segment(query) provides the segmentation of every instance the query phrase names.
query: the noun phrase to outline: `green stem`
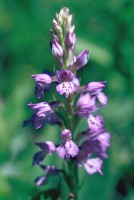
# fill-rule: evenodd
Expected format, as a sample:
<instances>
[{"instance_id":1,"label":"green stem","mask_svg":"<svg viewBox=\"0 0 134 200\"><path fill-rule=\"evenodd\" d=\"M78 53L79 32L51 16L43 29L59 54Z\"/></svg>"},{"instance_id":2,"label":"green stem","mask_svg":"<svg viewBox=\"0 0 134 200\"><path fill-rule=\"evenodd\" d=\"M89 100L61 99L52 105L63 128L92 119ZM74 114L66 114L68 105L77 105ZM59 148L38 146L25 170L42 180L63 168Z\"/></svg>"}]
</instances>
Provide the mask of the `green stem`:
<instances>
[{"instance_id":1,"label":"green stem","mask_svg":"<svg viewBox=\"0 0 134 200\"><path fill-rule=\"evenodd\" d=\"M68 163L69 171L69 175L70 181L69 179L70 187L70 193L73 194L73 200L78 200L78 191L77 193L78 189L78 172L76 160L72 160Z\"/></svg>"},{"instance_id":2,"label":"green stem","mask_svg":"<svg viewBox=\"0 0 134 200\"><path fill-rule=\"evenodd\" d=\"M76 160L72 158L68 163L69 175L69 186L70 194L72 194L72 199L70 196L70 199L77 200L78 200L78 191L77 193L78 189L78 170ZM68 127L73 133L75 123L74 122L75 118L74 120L74 115L73 102L74 100L70 98L66 102L66 109L68 113ZM74 139L74 135L72 133L72 139Z\"/></svg>"}]
</instances>

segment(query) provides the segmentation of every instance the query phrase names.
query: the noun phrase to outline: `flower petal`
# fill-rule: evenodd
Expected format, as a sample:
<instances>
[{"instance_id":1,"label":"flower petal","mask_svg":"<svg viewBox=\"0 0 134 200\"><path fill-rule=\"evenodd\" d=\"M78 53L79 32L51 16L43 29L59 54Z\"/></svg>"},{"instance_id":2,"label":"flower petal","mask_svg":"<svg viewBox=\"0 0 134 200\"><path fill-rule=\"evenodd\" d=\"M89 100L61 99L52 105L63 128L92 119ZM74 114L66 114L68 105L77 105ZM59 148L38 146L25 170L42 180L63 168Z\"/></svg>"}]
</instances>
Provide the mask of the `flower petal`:
<instances>
[{"instance_id":1,"label":"flower petal","mask_svg":"<svg viewBox=\"0 0 134 200\"><path fill-rule=\"evenodd\" d=\"M87 120L88 124L90 130L95 131L95 132L101 130L102 129L104 125L104 121L103 117L98 115L99 116L94 117L94 116L90 114Z\"/></svg>"},{"instance_id":2,"label":"flower petal","mask_svg":"<svg viewBox=\"0 0 134 200\"><path fill-rule=\"evenodd\" d=\"M102 92L98 92L96 95L98 99L102 105L107 105L108 97Z\"/></svg>"},{"instance_id":3,"label":"flower petal","mask_svg":"<svg viewBox=\"0 0 134 200\"><path fill-rule=\"evenodd\" d=\"M44 185L48 183L48 177L46 176L40 176L36 178L35 181L34 181L37 186L41 186Z\"/></svg>"},{"instance_id":4,"label":"flower petal","mask_svg":"<svg viewBox=\"0 0 134 200\"><path fill-rule=\"evenodd\" d=\"M57 85L56 88L57 92L61 95L63 95L65 93L66 98L68 98L70 94L73 94L76 90L77 92L78 86L77 85L72 83L73 82L64 82L62 83Z\"/></svg>"},{"instance_id":5,"label":"flower petal","mask_svg":"<svg viewBox=\"0 0 134 200\"><path fill-rule=\"evenodd\" d=\"M102 159L98 158L91 158L87 160L85 164L84 162L84 166L88 174L93 174L97 172L98 172L102 175L103 174L101 169L102 167L102 163L103 163Z\"/></svg>"},{"instance_id":6,"label":"flower petal","mask_svg":"<svg viewBox=\"0 0 134 200\"><path fill-rule=\"evenodd\" d=\"M78 146L71 140L69 142L68 140L65 144L65 147L67 156L70 155L72 156L70 157L74 157L78 154L79 150Z\"/></svg>"},{"instance_id":7,"label":"flower petal","mask_svg":"<svg viewBox=\"0 0 134 200\"><path fill-rule=\"evenodd\" d=\"M56 151L57 153L60 158L64 158L64 157L66 153L65 149L63 145L62 145L58 147L57 146Z\"/></svg>"}]
</instances>

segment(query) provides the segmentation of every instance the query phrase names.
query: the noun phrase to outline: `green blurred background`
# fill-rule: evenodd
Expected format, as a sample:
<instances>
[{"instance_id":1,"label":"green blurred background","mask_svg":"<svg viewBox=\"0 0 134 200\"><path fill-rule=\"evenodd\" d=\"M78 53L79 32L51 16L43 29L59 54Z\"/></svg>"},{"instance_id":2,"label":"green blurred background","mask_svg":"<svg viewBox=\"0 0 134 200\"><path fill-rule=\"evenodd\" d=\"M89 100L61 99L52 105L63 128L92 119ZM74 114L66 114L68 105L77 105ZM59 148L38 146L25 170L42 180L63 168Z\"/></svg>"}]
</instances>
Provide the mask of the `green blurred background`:
<instances>
[{"instance_id":1,"label":"green blurred background","mask_svg":"<svg viewBox=\"0 0 134 200\"><path fill-rule=\"evenodd\" d=\"M91 176L87 175L84 169L79 170L83 178L83 187L79 192L80 200L134 200L134 88L134 1L128 0L30 0L0 0L0 91L1 95L0 100L0 200L29 200L41 190L45 189L45 187L39 189L34 186L33 182L34 178L42 173L38 167L31 168L32 156L37 150L33 143L36 141L45 140L49 138L56 138L57 126L45 126L42 130L35 131L30 127L22 128L23 120L28 118L31 113L25 105L30 101L37 102L33 94L34 88L34 82L31 77L31 74L40 73L46 68L52 70L54 63L49 44L51 39L49 31L52 27L52 19L55 18L55 13L59 11L61 7L66 6L70 8L71 13L74 13L74 22L76 25L77 40L76 53L86 49L90 49L90 62L79 74L82 80L82 84L92 81L98 81L107 80L107 86L105 92L109 98L108 107L101 110L106 122L106 127L112 135L111 142L111 146L109 149L109 159L104 162L103 176L96 174ZM47 92L45 100L51 98ZM47 162L53 162L53 159L47 158ZM79 127L82 128L82 122Z\"/></svg>"}]
</instances>

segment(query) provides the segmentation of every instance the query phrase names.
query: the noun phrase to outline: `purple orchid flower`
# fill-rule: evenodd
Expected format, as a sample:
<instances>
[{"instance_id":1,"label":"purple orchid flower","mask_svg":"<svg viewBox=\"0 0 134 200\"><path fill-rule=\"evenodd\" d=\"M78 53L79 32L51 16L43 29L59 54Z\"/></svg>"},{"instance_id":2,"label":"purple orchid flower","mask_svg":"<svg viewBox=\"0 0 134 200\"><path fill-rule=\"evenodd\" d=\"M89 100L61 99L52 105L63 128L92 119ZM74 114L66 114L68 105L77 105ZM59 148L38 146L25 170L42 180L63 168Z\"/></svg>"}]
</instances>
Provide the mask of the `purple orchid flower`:
<instances>
[{"instance_id":1,"label":"purple orchid flower","mask_svg":"<svg viewBox=\"0 0 134 200\"><path fill-rule=\"evenodd\" d=\"M64 129L61 134L63 141L62 145L60 145L60 146L56 148L56 151L60 158L64 158L66 155L66 157L68 161L70 160L70 156L73 157L74 157L78 154L79 150L78 146L71 140L72 136L72 134L68 129Z\"/></svg>"},{"instance_id":2,"label":"purple orchid flower","mask_svg":"<svg viewBox=\"0 0 134 200\"><path fill-rule=\"evenodd\" d=\"M58 69L56 72L57 81L61 84L58 84L56 87L57 92L61 95L63 95L65 93L66 98L68 98L70 94L72 94L78 90L79 84L79 80L75 77L74 76L72 72L68 70L64 70L64 69L60 71Z\"/></svg>"},{"instance_id":3,"label":"purple orchid flower","mask_svg":"<svg viewBox=\"0 0 134 200\"><path fill-rule=\"evenodd\" d=\"M107 154L106 153L107 149L110 145L110 134L103 129L104 130L99 130L99 132L94 132L89 130L89 131L87 130L86 132L86 137L85 135L85 134L82 134L81 139L83 142L82 144L81 144L80 148L82 152L86 152L88 156L90 153L90 155L94 154L98 156L99 157L106 159L108 158ZM83 138L85 138L85 137L87 138L85 139ZM85 140L84 141L83 140L84 139Z\"/></svg>"},{"instance_id":4,"label":"purple orchid flower","mask_svg":"<svg viewBox=\"0 0 134 200\"><path fill-rule=\"evenodd\" d=\"M102 171L102 163L103 163L102 159L98 157L94 158L91 158L92 153L89 153L84 150L80 150L77 156L77 162L79 163L77 163L79 167L84 166L84 167L86 170L88 174L93 174L97 172L98 172L102 175L103 174Z\"/></svg>"},{"instance_id":5,"label":"purple orchid flower","mask_svg":"<svg viewBox=\"0 0 134 200\"><path fill-rule=\"evenodd\" d=\"M36 97L39 98L43 98L44 94L44 92L49 91L51 84L54 80L52 73L46 70L45 71L43 74L36 74L31 76L35 79L36 83L35 90L34 92Z\"/></svg>"},{"instance_id":6,"label":"purple orchid flower","mask_svg":"<svg viewBox=\"0 0 134 200\"><path fill-rule=\"evenodd\" d=\"M49 90L50 86L50 85L52 82L52 77L47 74L34 74L36 75L32 75L32 76L35 80L36 81L35 94L37 98L43 98L44 94L44 92Z\"/></svg>"},{"instance_id":7,"label":"purple orchid flower","mask_svg":"<svg viewBox=\"0 0 134 200\"><path fill-rule=\"evenodd\" d=\"M81 144L79 154L78 152L77 158L78 166L79 166L83 165L88 173L91 174L95 174L93 173L99 172L102 176L102 162L103 164L102 158L107 159L108 157L106 153L107 147L110 146L110 140L109 142L110 137L110 134L105 131L99 132L101 133L95 136L97 137L91 137L94 133L90 131L89 132L89 136L87 133L87 139ZM92 155L96 155L98 157L94 158L91 158Z\"/></svg>"},{"instance_id":8,"label":"purple orchid flower","mask_svg":"<svg viewBox=\"0 0 134 200\"><path fill-rule=\"evenodd\" d=\"M31 124L35 129L39 129L40 128L44 125L46 120L45 121L45 117L36 115L36 113L34 113L29 120L24 121L24 126Z\"/></svg>"},{"instance_id":9,"label":"purple orchid flower","mask_svg":"<svg viewBox=\"0 0 134 200\"><path fill-rule=\"evenodd\" d=\"M36 129L38 129L42 127L43 125L49 123L47 124L52 124L52 125L56 124L61 125L61 120L57 113L52 109L51 104L52 103L48 104L47 102L42 102L35 104L29 103L28 105L34 112L34 113L29 120L25 121L24 122L23 126L25 126L29 124L30 124ZM55 105L56 107L60 105L56 103ZM54 106L54 101L53 104Z\"/></svg>"},{"instance_id":10,"label":"purple orchid flower","mask_svg":"<svg viewBox=\"0 0 134 200\"><path fill-rule=\"evenodd\" d=\"M40 142L34 143L42 150L36 153L35 154L33 158L33 165L38 165L43 161L47 154L51 155L56 149L56 148L53 142L49 141L45 141L47 142Z\"/></svg>"},{"instance_id":11,"label":"purple orchid flower","mask_svg":"<svg viewBox=\"0 0 134 200\"><path fill-rule=\"evenodd\" d=\"M90 97L92 96L88 93L86 94L81 94L78 100L76 105L77 109L78 116L79 114L82 118L83 117L89 116L89 113L93 112L99 109L100 107L99 105L95 105L96 103L96 97Z\"/></svg>"},{"instance_id":12,"label":"purple orchid flower","mask_svg":"<svg viewBox=\"0 0 134 200\"><path fill-rule=\"evenodd\" d=\"M104 82L92 82L88 83L86 87L86 91L87 91L92 95L96 95L96 96L101 104L105 106L106 104L107 106L108 97L101 91L105 88L106 82L107 81L102 81Z\"/></svg>"},{"instance_id":13,"label":"purple orchid flower","mask_svg":"<svg viewBox=\"0 0 134 200\"><path fill-rule=\"evenodd\" d=\"M42 102L35 104L29 103L28 105L34 112L35 113L31 116L30 120L26 121L25 122L26 125L30 123L31 123L34 128L37 129L41 128L45 123L56 124L54 123L60 122L60 120L57 114L54 114L54 112L51 107L47 102Z\"/></svg>"}]
</instances>

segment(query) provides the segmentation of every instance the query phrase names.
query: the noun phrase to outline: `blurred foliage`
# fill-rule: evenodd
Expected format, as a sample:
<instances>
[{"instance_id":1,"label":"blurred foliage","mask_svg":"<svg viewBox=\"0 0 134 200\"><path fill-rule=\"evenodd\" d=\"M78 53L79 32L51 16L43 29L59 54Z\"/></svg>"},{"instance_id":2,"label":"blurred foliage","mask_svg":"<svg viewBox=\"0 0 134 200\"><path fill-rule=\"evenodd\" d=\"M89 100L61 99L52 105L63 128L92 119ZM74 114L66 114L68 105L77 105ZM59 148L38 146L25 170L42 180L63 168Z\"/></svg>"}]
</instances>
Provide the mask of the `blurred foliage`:
<instances>
[{"instance_id":1,"label":"blurred foliage","mask_svg":"<svg viewBox=\"0 0 134 200\"><path fill-rule=\"evenodd\" d=\"M37 167L31 169L32 157L36 149L33 143L37 141L56 138L57 127L46 126L42 130L34 131L30 127L22 128L22 122L30 116L30 113L26 106L29 101L35 101L35 96L33 98L34 84L30 74L41 73L45 68L53 70L54 62L49 45L50 39L49 29L52 28L52 20L61 7L68 6L75 17L74 21L76 25L77 41L76 53L86 49L90 49L90 61L88 65L79 72L83 84L93 81L107 80L107 87L105 91L109 98L109 106L101 110L106 120L106 125L108 130L112 133L111 144L109 151L109 159L104 162L103 177L97 174L90 176L82 169L80 171L80 178L83 186L79 192L80 199L103 200L133 200L134 198L134 114L134 25L134 0L81 0L48 0L12 0L8 1L0 0L0 90L1 94L0 101L0 200L27 200L49 187L47 186L38 189L34 185L33 181L36 176L42 173ZM53 162L55 158L48 157L47 162ZM45 99L51 99L48 92ZM51 182L52 188L55 184L56 180ZM84 123L80 123L80 128L84 127Z\"/></svg>"}]
</instances>

